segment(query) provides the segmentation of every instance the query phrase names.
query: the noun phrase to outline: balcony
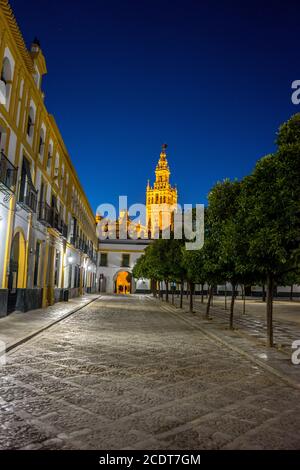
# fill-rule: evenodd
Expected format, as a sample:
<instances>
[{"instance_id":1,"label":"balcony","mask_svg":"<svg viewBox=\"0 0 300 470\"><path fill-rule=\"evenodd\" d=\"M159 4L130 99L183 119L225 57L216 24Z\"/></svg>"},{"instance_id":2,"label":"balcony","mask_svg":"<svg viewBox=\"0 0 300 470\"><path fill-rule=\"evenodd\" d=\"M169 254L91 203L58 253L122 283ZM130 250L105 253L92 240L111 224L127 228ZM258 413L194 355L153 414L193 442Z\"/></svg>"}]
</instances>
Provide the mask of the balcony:
<instances>
[{"instance_id":1,"label":"balcony","mask_svg":"<svg viewBox=\"0 0 300 470\"><path fill-rule=\"evenodd\" d=\"M34 188L29 185L27 185L27 187L23 195L21 195L19 200L18 202L21 207L28 212L30 212L35 213L37 208L37 195L38 193Z\"/></svg>"},{"instance_id":2,"label":"balcony","mask_svg":"<svg viewBox=\"0 0 300 470\"><path fill-rule=\"evenodd\" d=\"M86 253L86 244L84 240L85 239L80 238L79 240L79 244L78 248L83 252Z\"/></svg>"},{"instance_id":3,"label":"balcony","mask_svg":"<svg viewBox=\"0 0 300 470\"><path fill-rule=\"evenodd\" d=\"M77 237L73 235L70 237L70 243L75 247L76 247L76 243Z\"/></svg>"},{"instance_id":4,"label":"balcony","mask_svg":"<svg viewBox=\"0 0 300 470\"><path fill-rule=\"evenodd\" d=\"M43 224L49 227L51 226L52 222L52 210L50 206L45 202L41 202L40 205L38 217L38 220Z\"/></svg>"},{"instance_id":5,"label":"balcony","mask_svg":"<svg viewBox=\"0 0 300 470\"><path fill-rule=\"evenodd\" d=\"M70 242L76 249L80 249L81 251L82 243L82 239L79 238L78 235L72 235L70 238Z\"/></svg>"},{"instance_id":6,"label":"balcony","mask_svg":"<svg viewBox=\"0 0 300 470\"><path fill-rule=\"evenodd\" d=\"M52 207L52 221L51 225L53 229L54 229L59 233L61 234L62 230L61 225L61 221L58 210L56 208Z\"/></svg>"},{"instance_id":7,"label":"balcony","mask_svg":"<svg viewBox=\"0 0 300 470\"><path fill-rule=\"evenodd\" d=\"M5 155L3 151L1 151L0 156L0 190L5 193L8 194L12 194L14 193L16 189L17 175L17 169L8 159Z\"/></svg>"},{"instance_id":8,"label":"balcony","mask_svg":"<svg viewBox=\"0 0 300 470\"><path fill-rule=\"evenodd\" d=\"M68 225L66 224L62 221L62 231L61 233L63 238L67 239L68 237Z\"/></svg>"}]
</instances>

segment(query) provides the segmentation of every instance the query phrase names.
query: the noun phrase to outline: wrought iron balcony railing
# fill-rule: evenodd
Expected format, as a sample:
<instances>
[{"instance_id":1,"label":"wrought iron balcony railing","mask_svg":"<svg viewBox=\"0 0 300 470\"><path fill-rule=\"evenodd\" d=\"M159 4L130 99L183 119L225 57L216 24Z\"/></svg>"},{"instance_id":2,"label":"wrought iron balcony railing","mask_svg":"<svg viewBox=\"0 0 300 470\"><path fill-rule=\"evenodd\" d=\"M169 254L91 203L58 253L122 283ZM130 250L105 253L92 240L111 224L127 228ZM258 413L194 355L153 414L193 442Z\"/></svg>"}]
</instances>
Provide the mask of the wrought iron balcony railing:
<instances>
[{"instance_id":1,"label":"wrought iron balcony railing","mask_svg":"<svg viewBox=\"0 0 300 470\"><path fill-rule=\"evenodd\" d=\"M50 206L45 202L41 202L39 208L38 218L40 222L47 226L51 226L52 222L52 210Z\"/></svg>"},{"instance_id":2,"label":"wrought iron balcony railing","mask_svg":"<svg viewBox=\"0 0 300 470\"><path fill-rule=\"evenodd\" d=\"M82 247L82 239L77 235L72 235L70 238L70 242L76 249L80 249L81 251Z\"/></svg>"},{"instance_id":3,"label":"wrought iron balcony railing","mask_svg":"<svg viewBox=\"0 0 300 470\"><path fill-rule=\"evenodd\" d=\"M53 207L51 208L52 212L52 222L51 224L52 228L53 228L60 233L60 222L59 213L57 209Z\"/></svg>"},{"instance_id":4,"label":"wrought iron balcony railing","mask_svg":"<svg viewBox=\"0 0 300 470\"><path fill-rule=\"evenodd\" d=\"M19 204L22 208L28 212L32 212L35 213L37 208L37 201L38 197L37 196L38 193L32 186L28 185L27 186L26 190L24 194L20 196L19 203Z\"/></svg>"},{"instance_id":5,"label":"wrought iron balcony railing","mask_svg":"<svg viewBox=\"0 0 300 470\"><path fill-rule=\"evenodd\" d=\"M17 175L17 169L8 159L5 155L3 151L1 151L0 156L0 190L6 193L14 193L16 189Z\"/></svg>"},{"instance_id":6,"label":"wrought iron balcony railing","mask_svg":"<svg viewBox=\"0 0 300 470\"><path fill-rule=\"evenodd\" d=\"M68 235L68 225L66 224L62 221L62 230L61 235L62 233L63 238L67 239Z\"/></svg>"},{"instance_id":7,"label":"wrought iron balcony railing","mask_svg":"<svg viewBox=\"0 0 300 470\"><path fill-rule=\"evenodd\" d=\"M75 248L76 246L76 241L77 237L73 235L70 237L70 242Z\"/></svg>"}]
</instances>

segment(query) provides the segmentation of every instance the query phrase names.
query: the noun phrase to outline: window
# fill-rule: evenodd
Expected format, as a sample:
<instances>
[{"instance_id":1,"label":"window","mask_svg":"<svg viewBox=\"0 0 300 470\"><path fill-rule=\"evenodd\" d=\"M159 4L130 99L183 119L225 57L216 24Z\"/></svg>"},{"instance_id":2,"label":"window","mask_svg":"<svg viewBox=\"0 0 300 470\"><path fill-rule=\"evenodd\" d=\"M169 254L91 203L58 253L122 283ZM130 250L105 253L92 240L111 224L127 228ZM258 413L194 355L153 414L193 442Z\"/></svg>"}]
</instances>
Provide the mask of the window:
<instances>
[{"instance_id":1,"label":"window","mask_svg":"<svg viewBox=\"0 0 300 470\"><path fill-rule=\"evenodd\" d=\"M72 288L72 280L73 270L73 266L71 263L69 266L69 271L68 286L69 289Z\"/></svg>"},{"instance_id":2,"label":"window","mask_svg":"<svg viewBox=\"0 0 300 470\"><path fill-rule=\"evenodd\" d=\"M55 259L54 281L55 288L56 286L57 288L59 283L60 265L60 253L57 249Z\"/></svg>"},{"instance_id":3,"label":"window","mask_svg":"<svg viewBox=\"0 0 300 470\"><path fill-rule=\"evenodd\" d=\"M100 266L102 266L106 267L108 263L108 257L107 253L100 253Z\"/></svg>"},{"instance_id":4,"label":"window","mask_svg":"<svg viewBox=\"0 0 300 470\"><path fill-rule=\"evenodd\" d=\"M39 155L42 157L44 153L44 147L45 133L43 127L40 132L39 142L39 146L38 151Z\"/></svg>"},{"instance_id":5,"label":"window","mask_svg":"<svg viewBox=\"0 0 300 470\"><path fill-rule=\"evenodd\" d=\"M36 244L35 260L34 271L34 287L36 287L38 286L39 270L40 250L41 242L38 241Z\"/></svg>"},{"instance_id":6,"label":"window","mask_svg":"<svg viewBox=\"0 0 300 470\"><path fill-rule=\"evenodd\" d=\"M130 255L128 254L122 254L122 265L120 266L125 267L129 267L130 265Z\"/></svg>"},{"instance_id":7,"label":"window","mask_svg":"<svg viewBox=\"0 0 300 470\"><path fill-rule=\"evenodd\" d=\"M34 111L32 107L30 107L28 116L27 125L27 134L30 138L31 137L33 136L34 120Z\"/></svg>"},{"instance_id":8,"label":"window","mask_svg":"<svg viewBox=\"0 0 300 470\"><path fill-rule=\"evenodd\" d=\"M29 209L34 212L36 211L37 201L37 192L34 186L32 179L31 173L30 164L26 157L23 157L21 176L20 188L19 197L19 203L21 203L25 206Z\"/></svg>"},{"instance_id":9,"label":"window","mask_svg":"<svg viewBox=\"0 0 300 470\"><path fill-rule=\"evenodd\" d=\"M3 61L3 64L1 72L1 76L0 81L1 79L0 90L0 98L1 96L0 102L5 105L7 106L9 101L10 94L12 82L12 68L9 60L6 56Z\"/></svg>"},{"instance_id":10,"label":"window","mask_svg":"<svg viewBox=\"0 0 300 470\"><path fill-rule=\"evenodd\" d=\"M42 215L43 205L43 204L45 200L45 185L43 181L42 180L39 194L39 206L40 216Z\"/></svg>"},{"instance_id":11,"label":"window","mask_svg":"<svg viewBox=\"0 0 300 470\"><path fill-rule=\"evenodd\" d=\"M70 235L70 240L73 245L75 245L77 240L78 232L78 226L77 219L74 217L73 216L71 220Z\"/></svg>"},{"instance_id":12,"label":"window","mask_svg":"<svg viewBox=\"0 0 300 470\"><path fill-rule=\"evenodd\" d=\"M51 166L51 164L53 153L53 146L51 142L48 147L47 165L47 170L50 170Z\"/></svg>"},{"instance_id":13,"label":"window","mask_svg":"<svg viewBox=\"0 0 300 470\"><path fill-rule=\"evenodd\" d=\"M65 176L64 178L64 167L63 165L61 169L60 182L60 189L63 190L64 180Z\"/></svg>"},{"instance_id":14,"label":"window","mask_svg":"<svg viewBox=\"0 0 300 470\"><path fill-rule=\"evenodd\" d=\"M6 140L7 134L6 129L1 126L0 127L0 151L5 153L6 147Z\"/></svg>"},{"instance_id":15,"label":"window","mask_svg":"<svg viewBox=\"0 0 300 470\"><path fill-rule=\"evenodd\" d=\"M74 286L75 288L79 288L80 286L80 269L76 264L75 267L75 271L74 282Z\"/></svg>"},{"instance_id":16,"label":"window","mask_svg":"<svg viewBox=\"0 0 300 470\"><path fill-rule=\"evenodd\" d=\"M57 183L58 183L59 167L59 163L60 157L59 159L59 154L57 152L56 156L55 161L54 176L54 180L55 178Z\"/></svg>"},{"instance_id":17,"label":"window","mask_svg":"<svg viewBox=\"0 0 300 470\"><path fill-rule=\"evenodd\" d=\"M20 84L19 93L19 95L17 107L17 125L19 128L20 124L20 118L21 104L23 95L24 85L24 80L22 80Z\"/></svg>"}]
</instances>

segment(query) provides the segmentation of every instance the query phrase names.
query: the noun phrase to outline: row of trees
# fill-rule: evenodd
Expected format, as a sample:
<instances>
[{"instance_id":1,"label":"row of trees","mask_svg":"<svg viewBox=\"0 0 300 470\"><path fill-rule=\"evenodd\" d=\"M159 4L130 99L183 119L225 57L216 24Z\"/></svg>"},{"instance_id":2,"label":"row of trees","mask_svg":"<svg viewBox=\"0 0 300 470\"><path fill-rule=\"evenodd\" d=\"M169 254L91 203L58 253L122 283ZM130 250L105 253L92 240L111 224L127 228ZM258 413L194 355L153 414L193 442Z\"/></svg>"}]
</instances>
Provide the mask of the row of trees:
<instances>
[{"instance_id":1,"label":"row of trees","mask_svg":"<svg viewBox=\"0 0 300 470\"><path fill-rule=\"evenodd\" d=\"M277 135L277 151L260 159L257 163L252 174L239 181L226 180L215 185L208 196L208 205L205 212L205 240L203 248L197 251L186 251L183 240L170 240L158 239L146 249L145 254L138 260L133 273L135 278L151 278L153 294L157 296L161 280L166 284L166 298L168 302L170 282L180 283L181 287L180 305L182 308L183 283L188 281L190 294L190 309L193 310L193 296L195 284L209 284L209 289L206 313L208 317L214 288L217 284L231 282L232 288L229 321L231 329L233 325L235 294L237 285L247 286L255 284L266 285L266 309L268 346L273 346L273 293L276 285L288 285L300 283L300 114L296 114L287 122L281 126Z\"/></svg>"}]
</instances>

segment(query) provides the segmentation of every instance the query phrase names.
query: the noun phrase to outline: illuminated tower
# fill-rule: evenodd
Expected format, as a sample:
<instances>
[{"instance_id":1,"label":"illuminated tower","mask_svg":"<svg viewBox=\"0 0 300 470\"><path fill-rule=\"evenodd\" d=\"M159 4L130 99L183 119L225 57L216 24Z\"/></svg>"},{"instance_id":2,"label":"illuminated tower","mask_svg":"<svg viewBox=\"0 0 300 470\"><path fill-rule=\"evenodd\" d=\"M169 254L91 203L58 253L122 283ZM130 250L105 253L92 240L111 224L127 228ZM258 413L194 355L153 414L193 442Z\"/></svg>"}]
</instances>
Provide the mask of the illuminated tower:
<instances>
[{"instance_id":1,"label":"illuminated tower","mask_svg":"<svg viewBox=\"0 0 300 470\"><path fill-rule=\"evenodd\" d=\"M163 230L172 225L172 216L175 206L177 203L177 187L171 187L170 181L170 171L166 155L167 144L163 144L158 163L155 172L156 178L153 187L150 186L149 179L146 190L146 217L148 229L152 231L158 229Z\"/></svg>"}]
</instances>

